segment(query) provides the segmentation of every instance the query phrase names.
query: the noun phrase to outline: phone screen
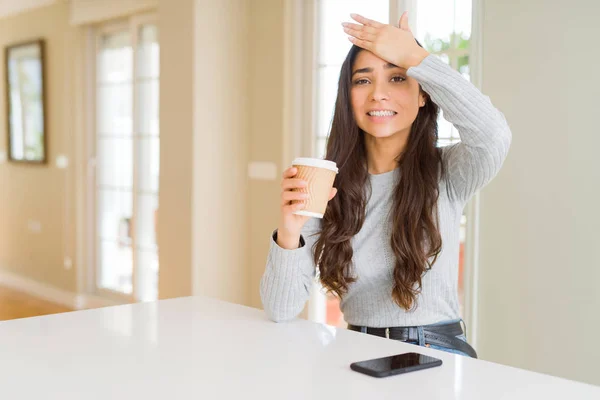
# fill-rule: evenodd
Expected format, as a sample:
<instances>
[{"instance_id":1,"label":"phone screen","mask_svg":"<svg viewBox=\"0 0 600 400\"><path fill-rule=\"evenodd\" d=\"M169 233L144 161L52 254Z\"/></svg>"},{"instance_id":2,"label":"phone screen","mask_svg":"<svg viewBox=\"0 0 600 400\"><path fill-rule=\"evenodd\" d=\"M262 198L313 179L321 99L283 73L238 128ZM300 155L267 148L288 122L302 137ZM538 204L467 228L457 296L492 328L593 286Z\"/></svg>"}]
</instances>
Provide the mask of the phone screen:
<instances>
[{"instance_id":1,"label":"phone screen","mask_svg":"<svg viewBox=\"0 0 600 400\"><path fill-rule=\"evenodd\" d=\"M417 353L405 353L402 354L364 361L354 363L350 366L354 371L365 373L374 376L386 376L438 366L442 364L442 361L436 358Z\"/></svg>"}]
</instances>

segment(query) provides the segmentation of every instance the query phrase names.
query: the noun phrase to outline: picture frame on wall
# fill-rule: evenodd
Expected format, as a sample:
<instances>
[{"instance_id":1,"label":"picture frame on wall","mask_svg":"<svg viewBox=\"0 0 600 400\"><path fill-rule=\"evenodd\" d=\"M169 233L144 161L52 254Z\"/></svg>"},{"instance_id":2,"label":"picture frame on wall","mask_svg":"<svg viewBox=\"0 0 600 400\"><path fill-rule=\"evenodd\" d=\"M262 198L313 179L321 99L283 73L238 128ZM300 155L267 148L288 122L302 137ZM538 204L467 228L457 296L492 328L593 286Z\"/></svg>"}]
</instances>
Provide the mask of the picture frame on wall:
<instances>
[{"instance_id":1,"label":"picture frame on wall","mask_svg":"<svg viewBox=\"0 0 600 400\"><path fill-rule=\"evenodd\" d=\"M8 144L8 159L13 162L39 164L47 164L47 135L45 89L45 44L43 38L5 46L5 69L6 113Z\"/></svg>"}]
</instances>

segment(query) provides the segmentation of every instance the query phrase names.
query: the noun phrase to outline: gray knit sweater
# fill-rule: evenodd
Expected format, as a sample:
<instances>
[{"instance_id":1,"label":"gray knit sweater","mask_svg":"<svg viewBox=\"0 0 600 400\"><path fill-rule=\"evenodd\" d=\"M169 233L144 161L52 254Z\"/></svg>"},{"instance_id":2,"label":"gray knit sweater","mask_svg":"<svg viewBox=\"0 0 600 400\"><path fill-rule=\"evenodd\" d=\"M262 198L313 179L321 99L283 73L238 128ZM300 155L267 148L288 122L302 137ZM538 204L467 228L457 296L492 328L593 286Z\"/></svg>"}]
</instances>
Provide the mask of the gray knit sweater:
<instances>
[{"instance_id":1,"label":"gray knit sweater","mask_svg":"<svg viewBox=\"0 0 600 400\"><path fill-rule=\"evenodd\" d=\"M393 274L395 257L390 244L391 223L388 215L392 204L393 189L401 173L400 169L377 175L370 175L372 194L367 204L365 224L352 241L354 273L358 280L351 284L340 305L346 321L351 324L371 327L418 326L459 318L458 292L459 232L461 214L467 202L477 190L483 187L498 173L508 152L511 140L511 133L503 114L492 105L489 99L457 72L431 54L417 66L409 69L407 73L418 81L431 98L442 110L445 118L458 129L462 142L442 148L443 160L446 167L446 176L439 183L438 217L443 246L441 253L430 271L423 276L421 293L413 311L405 311L392 300ZM321 219L308 220L302 231L303 246L294 250L283 249L271 238L270 250L260 289L261 298L266 313L273 321L284 321L296 317L302 310L308 298L316 268L312 256L312 247L320 230Z\"/></svg>"}]
</instances>

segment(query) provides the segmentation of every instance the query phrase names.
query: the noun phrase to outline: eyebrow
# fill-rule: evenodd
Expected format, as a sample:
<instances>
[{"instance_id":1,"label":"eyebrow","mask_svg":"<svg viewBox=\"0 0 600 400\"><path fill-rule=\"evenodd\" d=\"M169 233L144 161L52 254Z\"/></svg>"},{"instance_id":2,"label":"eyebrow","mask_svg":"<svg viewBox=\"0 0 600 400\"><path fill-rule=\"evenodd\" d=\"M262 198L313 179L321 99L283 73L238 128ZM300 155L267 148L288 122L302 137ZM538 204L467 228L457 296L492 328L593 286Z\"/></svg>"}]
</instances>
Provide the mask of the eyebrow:
<instances>
[{"instance_id":1,"label":"eyebrow","mask_svg":"<svg viewBox=\"0 0 600 400\"><path fill-rule=\"evenodd\" d=\"M355 70L352 74L352 76L353 76L358 73L369 73L373 72L373 68L369 67L365 67L367 68L363 68ZM397 68L404 69L402 68L390 63L388 63L384 65L385 70L386 69L390 69Z\"/></svg>"}]
</instances>

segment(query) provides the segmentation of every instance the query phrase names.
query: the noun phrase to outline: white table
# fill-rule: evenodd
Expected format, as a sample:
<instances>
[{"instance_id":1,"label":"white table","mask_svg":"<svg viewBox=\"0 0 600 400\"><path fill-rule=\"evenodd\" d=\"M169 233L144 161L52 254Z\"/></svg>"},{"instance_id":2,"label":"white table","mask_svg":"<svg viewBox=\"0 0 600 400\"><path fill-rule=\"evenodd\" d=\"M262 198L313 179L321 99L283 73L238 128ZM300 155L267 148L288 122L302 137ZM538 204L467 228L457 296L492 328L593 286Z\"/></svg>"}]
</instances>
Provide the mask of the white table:
<instances>
[{"instance_id":1,"label":"white table","mask_svg":"<svg viewBox=\"0 0 600 400\"><path fill-rule=\"evenodd\" d=\"M259 310L200 297L192 297L0 322L0 399L104 399L321 399L495 399L600 399L600 388L540 374L473 359L301 320L279 324L273 323ZM417 350L444 360L441 367L380 379L370 377L350 370L350 362Z\"/></svg>"}]
</instances>

